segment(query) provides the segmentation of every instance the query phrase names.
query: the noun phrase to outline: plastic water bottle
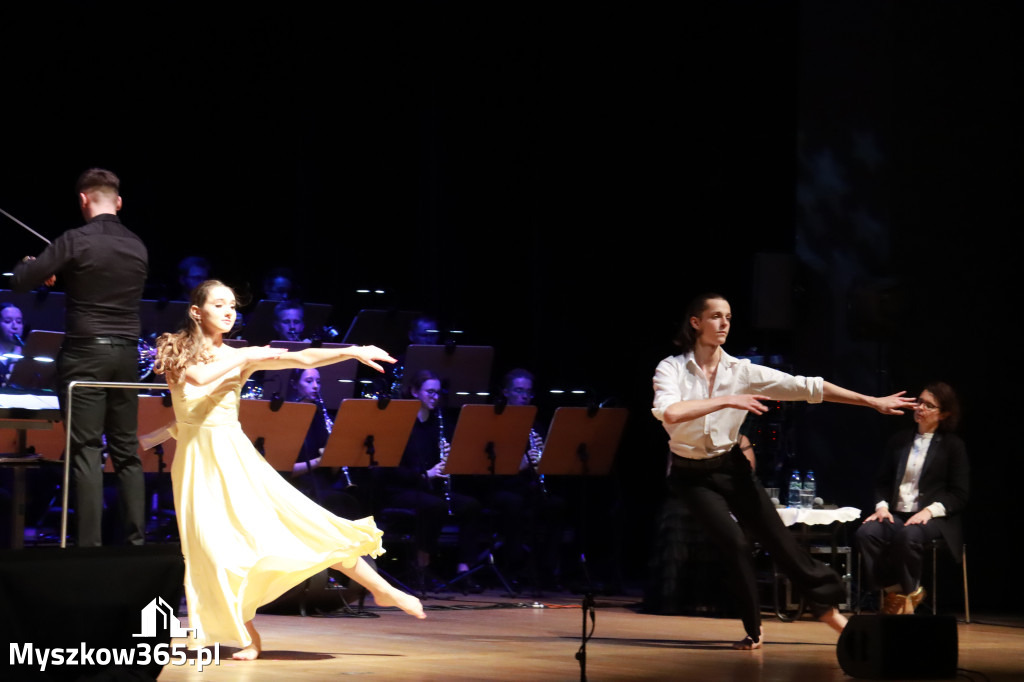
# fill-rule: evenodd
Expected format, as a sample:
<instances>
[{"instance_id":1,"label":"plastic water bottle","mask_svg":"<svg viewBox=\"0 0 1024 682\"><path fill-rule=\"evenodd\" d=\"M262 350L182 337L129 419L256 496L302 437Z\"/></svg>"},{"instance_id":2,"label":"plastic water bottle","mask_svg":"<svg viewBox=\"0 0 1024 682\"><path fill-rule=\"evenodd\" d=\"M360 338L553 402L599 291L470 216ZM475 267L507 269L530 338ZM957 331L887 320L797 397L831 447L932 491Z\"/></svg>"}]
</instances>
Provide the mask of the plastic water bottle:
<instances>
[{"instance_id":1,"label":"plastic water bottle","mask_svg":"<svg viewBox=\"0 0 1024 682\"><path fill-rule=\"evenodd\" d=\"M816 483L813 471L809 470L804 475L802 492L801 507L807 509L813 509L813 501L816 496Z\"/></svg>"},{"instance_id":2,"label":"plastic water bottle","mask_svg":"<svg viewBox=\"0 0 1024 682\"><path fill-rule=\"evenodd\" d=\"M789 487L787 499L787 505L791 508L798 508L800 504L800 497L802 489L802 481L800 473L798 470L793 470L789 482Z\"/></svg>"}]
</instances>

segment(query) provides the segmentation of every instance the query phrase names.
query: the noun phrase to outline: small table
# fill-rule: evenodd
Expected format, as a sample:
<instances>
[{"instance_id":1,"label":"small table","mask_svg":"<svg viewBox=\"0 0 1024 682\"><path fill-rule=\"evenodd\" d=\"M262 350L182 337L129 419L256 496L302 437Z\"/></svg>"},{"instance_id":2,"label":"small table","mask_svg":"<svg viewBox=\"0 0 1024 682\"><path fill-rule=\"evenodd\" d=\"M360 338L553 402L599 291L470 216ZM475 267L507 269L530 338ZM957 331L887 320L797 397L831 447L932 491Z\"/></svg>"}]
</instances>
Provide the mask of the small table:
<instances>
[{"instance_id":1,"label":"small table","mask_svg":"<svg viewBox=\"0 0 1024 682\"><path fill-rule=\"evenodd\" d=\"M834 568L841 556L843 561L841 574L846 588L846 602L839 605L840 610L849 610L851 602L851 581L850 566L851 546L838 544L839 534L844 524L859 519L862 511L853 507L846 507L831 509L807 509L778 507L777 511L784 524L794 530L797 537L811 555L828 555L831 564ZM788 578L776 570L773 561L773 591L776 616L787 623L800 617L806 607L801 597L798 601L794 600L792 586ZM780 592L784 589L784 603L780 603ZM812 526L822 526L821 530L812 530ZM794 615L789 615L788 610L796 611Z\"/></svg>"},{"instance_id":2,"label":"small table","mask_svg":"<svg viewBox=\"0 0 1024 682\"><path fill-rule=\"evenodd\" d=\"M16 451L12 456L0 456L0 465L13 468L13 491L11 522L11 548L20 550L24 545L25 514L26 498L26 469L46 463L42 458L28 454L26 443L28 429L53 429L53 423L61 419L57 398L55 394L39 394L23 391L7 390L0 393L0 428L6 429L11 428L16 429L18 436Z\"/></svg>"}]
</instances>

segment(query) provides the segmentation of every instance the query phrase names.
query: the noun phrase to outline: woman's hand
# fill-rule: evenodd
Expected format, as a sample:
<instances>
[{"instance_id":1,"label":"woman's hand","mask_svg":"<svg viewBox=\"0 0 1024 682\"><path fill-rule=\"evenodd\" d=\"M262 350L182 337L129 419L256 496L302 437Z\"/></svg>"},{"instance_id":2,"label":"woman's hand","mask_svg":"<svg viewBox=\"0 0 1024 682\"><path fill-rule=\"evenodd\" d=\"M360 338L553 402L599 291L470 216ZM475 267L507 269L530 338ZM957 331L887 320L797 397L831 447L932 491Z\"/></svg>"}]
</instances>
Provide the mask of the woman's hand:
<instances>
[{"instance_id":1,"label":"woman's hand","mask_svg":"<svg viewBox=\"0 0 1024 682\"><path fill-rule=\"evenodd\" d=\"M877 397L872 399L872 407L882 414L889 415L902 415L904 409L913 409L916 403L915 398L905 397L906 390L884 397Z\"/></svg>"},{"instance_id":2,"label":"woman's hand","mask_svg":"<svg viewBox=\"0 0 1024 682\"><path fill-rule=\"evenodd\" d=\"M444 463L440 461L430 469L426 471L426 475L428 479L431 479L439 477L445 477L444 470Z\"/></svg>"},{"instance_id":3,"label":"woman's hand","mask_svg":"<svg viewBox=\"0 0 1024 682\"><path fill-rule=\"evenodd\" d=\"M916 513L906 521L907 525L927 524L933 517L931 512L929 509L925 508Z\"/></svg>"},{"instance_id":4,"label":"woman's hand","mask_svg":"<svg viewBox=\"0 0 1024 682\"><path fill-rule=\"evenodd\" d=\"M396 359L392 357L385 351L375 346L361 346L355 348L349 349L353 357L363 364L368 366L382 373L386 370L378 362L396 363Z\"/></svg>"},{"instance_id":5,"label":"woman's hand","mask_svg":"<svg viewBox=\"0 0 1024 682\"><path fill-rule=\"evenodd\" d=\"M867 523L873 521L893 523L894 519L887 507L881 507L874 512L871 516L867 517L863 523Z\"/></svg>"}]
</instances>

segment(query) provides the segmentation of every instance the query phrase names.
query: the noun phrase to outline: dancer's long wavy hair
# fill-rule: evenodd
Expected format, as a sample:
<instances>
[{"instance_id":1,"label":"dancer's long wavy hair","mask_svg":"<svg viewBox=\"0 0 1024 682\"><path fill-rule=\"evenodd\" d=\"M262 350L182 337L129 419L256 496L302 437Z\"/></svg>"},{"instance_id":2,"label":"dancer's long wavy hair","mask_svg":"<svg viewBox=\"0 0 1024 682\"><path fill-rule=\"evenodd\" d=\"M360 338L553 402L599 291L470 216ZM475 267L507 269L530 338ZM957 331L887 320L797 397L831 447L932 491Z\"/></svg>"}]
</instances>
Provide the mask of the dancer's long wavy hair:
<instances>
[{"instance_id":1,"label":"dancer's long wavy hair","mask_svg":"<svg viewBox=\"0 0 1024 682\"><path fill-rule=\"evenodd\" d=\"M190 295L190 305L184 328L174 333L164 333L157 340L157 355L154 366L154 373L165 374L169 385L182 382L185 370L190 366L210 362L212 357L206 347L199 319L193 316L190 306L203 307L211 289L225 285L220 280L206 280L195 288Z\"/></svg>"}]
</instances>

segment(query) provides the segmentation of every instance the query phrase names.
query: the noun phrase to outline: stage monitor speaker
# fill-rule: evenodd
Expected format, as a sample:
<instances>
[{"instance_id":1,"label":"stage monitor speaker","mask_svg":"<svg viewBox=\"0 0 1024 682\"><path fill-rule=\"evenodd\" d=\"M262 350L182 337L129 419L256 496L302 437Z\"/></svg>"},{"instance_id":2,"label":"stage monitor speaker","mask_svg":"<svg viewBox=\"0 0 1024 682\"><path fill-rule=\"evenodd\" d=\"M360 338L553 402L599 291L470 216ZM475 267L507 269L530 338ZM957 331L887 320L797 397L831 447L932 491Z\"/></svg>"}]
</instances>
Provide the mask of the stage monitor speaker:
<instances>
[{"instance_id":1,"label":"stage monitor speaker","mask_svg":"<svg viewBox=\"0 0 1024 682\"><path fill-rule=\"evenodd\" d=\"M137 682L156 679L164 666L152 659L139 661L139 651L155 652L157 646L170 644L169 617L181 602L185 564L178 544L154 544L135 547L58 548L50 547L0 551L0 640L11 643L0 661L0 680L133 680ZM147 621L157 608L164 607L162 625L147 629ZM132 663L128 665L121 651L134 651ZM74 664L67 660L70 650L77 650ZM47 664L41 664L39 656L47 656ZM60 652L61 661L54 658L52 652ZM114 661L115 650L121 664Z\"/></svg>"},{"instance_id":2,"label":"stage monitor speaker","mask_svg":"<svg viewBox=\"0 0 1024 682\"><path fill-rule=\"evenodd\" d=\"M850 618L837 643L837 658L842 670L851 677L866 679L943 679L956 677L958 658L958 637L956 620L953 616L855 615Z\"/></svg>"}]
</instances>

